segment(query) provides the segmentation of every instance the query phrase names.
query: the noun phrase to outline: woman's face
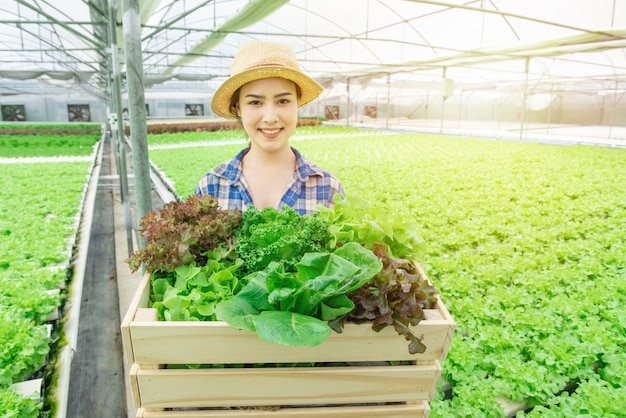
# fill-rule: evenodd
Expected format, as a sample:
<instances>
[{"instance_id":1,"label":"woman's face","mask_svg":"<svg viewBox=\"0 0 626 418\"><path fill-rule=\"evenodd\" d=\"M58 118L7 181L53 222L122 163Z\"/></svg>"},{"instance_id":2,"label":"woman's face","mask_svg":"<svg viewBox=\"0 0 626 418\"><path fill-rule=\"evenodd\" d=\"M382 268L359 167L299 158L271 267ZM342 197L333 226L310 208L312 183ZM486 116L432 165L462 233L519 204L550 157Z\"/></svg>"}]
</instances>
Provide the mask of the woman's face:
<instances>
[{"instance_id":1,"label":"woman's face","mask_svg":"<svg viewBox=\"0 0 626 418\"><path fill-rule=\"evenodd\" d=\"M258 147L269 152L276 151L288 146L288 141L296 127L298 118L298 95L295 83L282 78L268 78L250 82L241 87L237 108L244 128L251 140L251 147Z\"/></svg>"}]
</instances>

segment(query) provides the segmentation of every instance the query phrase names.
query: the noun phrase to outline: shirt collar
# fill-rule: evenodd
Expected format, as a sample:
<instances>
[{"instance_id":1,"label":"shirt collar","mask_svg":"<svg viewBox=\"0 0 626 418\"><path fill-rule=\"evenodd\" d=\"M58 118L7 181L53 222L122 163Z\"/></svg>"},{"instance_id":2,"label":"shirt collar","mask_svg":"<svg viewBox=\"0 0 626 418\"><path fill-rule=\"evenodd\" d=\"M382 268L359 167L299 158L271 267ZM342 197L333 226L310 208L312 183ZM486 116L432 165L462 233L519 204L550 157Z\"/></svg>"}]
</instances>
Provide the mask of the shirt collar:
<instances>
[{"instance_id":1,"label":"shirt collar","mask_svg":"<svg viewBox=\"0 0 626 418\"><path fill-rule=\"evenodd\" d=\"M243 174L242 169L242 160L244 156L250 149L250 147L247 147L239 152L234 158L223 167L223 170L219 174L228 180L232 184L236 184L240 182Z\"/></svg>"},{"instance_id":2,"label":"shirt collar","mask_svg":"<svg viewBox=\"0 0 626 418\"><path fill-rule=\"evenodd\" d=\"M292 147L292 150L296 156L296 168L295 173L299 180L304 182L311 176L320 175L318 176L323 176L322 169L312 164L305 158L302 155L299 151Z\"/></svg>"},{"instance_id":3,"label":"shirt collar","mask_svg":"<svg viewBox=\"0 0 626 418\"><path fill-rule=\"evenodd\" d=\"M323 171L318 167L314 165L304 157L302 155L298 150L292 147L292 149L296 157L296 166L295 173L298 179L303 182L307 180L311 176L323 176ZM220 174L232 184L236 184L240 182L243 174L242 169L242 162L244 155L251 149L248 147L239 152L228 164L226 164L223 170Z\"/></svg>"}]
</instances>

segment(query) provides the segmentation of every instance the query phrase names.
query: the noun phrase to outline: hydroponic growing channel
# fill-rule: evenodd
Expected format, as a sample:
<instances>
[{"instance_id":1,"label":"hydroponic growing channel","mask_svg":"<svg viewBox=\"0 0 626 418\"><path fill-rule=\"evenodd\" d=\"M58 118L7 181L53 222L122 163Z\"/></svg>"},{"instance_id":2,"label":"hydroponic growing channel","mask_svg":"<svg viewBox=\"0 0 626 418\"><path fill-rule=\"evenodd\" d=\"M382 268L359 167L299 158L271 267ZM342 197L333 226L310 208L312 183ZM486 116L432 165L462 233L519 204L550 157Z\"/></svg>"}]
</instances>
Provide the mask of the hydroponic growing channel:
<instances>
[{"instance_id":1,"label":"hydroponic growing channel","mask_svg":"<svg viewBox=\"0 0 626 418\"><path fill-rule=\"evenodd\" d=\"M31 134L17 135L0 134L0 167L3 174L0 178L3 194L0 204L0 233L3 238L0 245L0 350L0 415L10 417L34 417L53 414L58 406L60 361L60 352L67 346L68 338L63 328L64 316L63 307L68 299L68 289L76 260L82 212L99 136L99 126L56 126L52 128L70 132L50 134L51 125L30 126ZM91 133L74 134L70 133L87 130ZM10 125L4 125L3 130L12 129Z\"/></svg>"}]
</instances>

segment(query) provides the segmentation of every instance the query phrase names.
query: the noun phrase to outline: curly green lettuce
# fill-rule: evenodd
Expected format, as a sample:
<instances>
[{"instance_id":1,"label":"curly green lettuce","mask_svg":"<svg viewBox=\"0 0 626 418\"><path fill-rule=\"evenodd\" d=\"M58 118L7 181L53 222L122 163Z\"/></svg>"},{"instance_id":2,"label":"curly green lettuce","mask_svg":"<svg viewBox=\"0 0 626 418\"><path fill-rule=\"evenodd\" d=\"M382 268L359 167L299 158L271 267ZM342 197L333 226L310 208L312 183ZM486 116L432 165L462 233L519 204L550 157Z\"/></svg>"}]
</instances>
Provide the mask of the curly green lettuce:
<instances>
[{"instance_id":1,"label":"curly green lettuce","mask_svg":"<svg viewBox=\"0 0 626 418\"><path fill-rule=\"evenodd\" d=\"M324 251L327 244L332 238L328 230L328 223L316 214L310 215L300 215L292 208L284 206L282 210L268 207L261 210L251 206L242 214L241 225L235 232L237 243L236 250L240 258L244 259L244 266L245 272L250 273L263 270L272 262L277 262L282 265L286 271L294 271L294 266L302 258L305 253Z\"/></svg>"}]
</instances>

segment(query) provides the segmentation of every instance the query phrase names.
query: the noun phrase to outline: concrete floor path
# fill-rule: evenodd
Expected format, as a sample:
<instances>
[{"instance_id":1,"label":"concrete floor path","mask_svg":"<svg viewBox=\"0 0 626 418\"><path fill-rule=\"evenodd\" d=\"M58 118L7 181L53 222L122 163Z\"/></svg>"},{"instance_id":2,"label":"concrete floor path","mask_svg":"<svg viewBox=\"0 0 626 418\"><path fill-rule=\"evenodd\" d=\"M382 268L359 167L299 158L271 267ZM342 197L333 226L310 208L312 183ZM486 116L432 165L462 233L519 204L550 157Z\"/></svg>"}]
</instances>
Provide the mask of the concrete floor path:
<instances>
[{"instance_id":1,"label":"concrete floor path","mask_svg":"<svg viewBox=\"0 0 626 418\"><path fill-rule=\"evenodd\" d=\"M119 180L111 140L105 139L97 191L83 287L76 350L72 359L67 418L132 418L136 416L136 409L133 404L128 377L129 366L124 360L121 338L120 325L141 279L141 272L132 273L126 263L131 249L136 247L136 225L132 179L132 160L129 152L126 159L129 173L129 191L126 202L122 202ZM160 208L163 203L158 194L153 191L153 208ZM129 221L133 230L128 231Z\"/></svg>"}]
</instances>

